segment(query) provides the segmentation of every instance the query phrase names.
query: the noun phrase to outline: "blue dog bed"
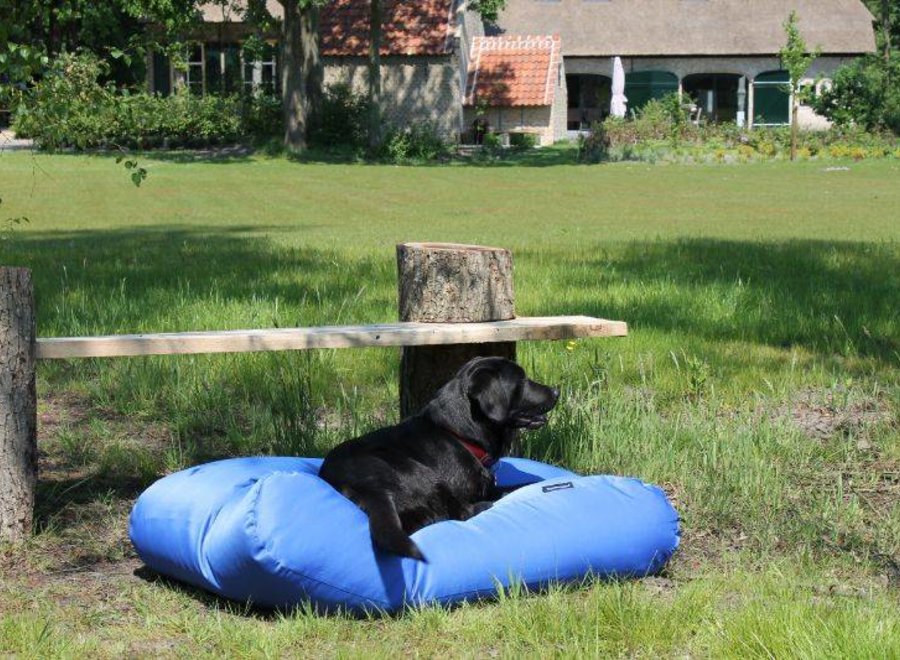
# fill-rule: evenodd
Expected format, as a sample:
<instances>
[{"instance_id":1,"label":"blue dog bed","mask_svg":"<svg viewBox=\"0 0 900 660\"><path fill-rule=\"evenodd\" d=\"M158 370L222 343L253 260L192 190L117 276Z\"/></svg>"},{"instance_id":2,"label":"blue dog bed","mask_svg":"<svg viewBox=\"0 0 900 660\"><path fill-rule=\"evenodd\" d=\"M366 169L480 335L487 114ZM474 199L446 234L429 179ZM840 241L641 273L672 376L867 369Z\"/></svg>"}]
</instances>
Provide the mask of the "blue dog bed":
<instances>
[{"instance_id":1,"label":"blue dog bed","mask_svg":"<svg viewBox=\"0 0 900 660\"><path fill-rule=\"evenodd\" d=\"M638 577L657 572L672 555L679 543L678 515L661 490L635 479L607 476L580 476L553 466L522 459L502 459L494 468L500 487L523 486L501 499L490 509L465 522L445 521L421 529L412 536L428 560L427 564L373 549L366 516L357 506L317 477L321 459L293 458L244 458L219 461L176 473L159 480L138 498L130 518L130 536L140 558L153 570L228 598L268 607L288 607L307 601L322 609L394 611L408 605L447 604L493 596L514 582L534 588L593 575L607 577Z\"/></svg>"}]
</instances>

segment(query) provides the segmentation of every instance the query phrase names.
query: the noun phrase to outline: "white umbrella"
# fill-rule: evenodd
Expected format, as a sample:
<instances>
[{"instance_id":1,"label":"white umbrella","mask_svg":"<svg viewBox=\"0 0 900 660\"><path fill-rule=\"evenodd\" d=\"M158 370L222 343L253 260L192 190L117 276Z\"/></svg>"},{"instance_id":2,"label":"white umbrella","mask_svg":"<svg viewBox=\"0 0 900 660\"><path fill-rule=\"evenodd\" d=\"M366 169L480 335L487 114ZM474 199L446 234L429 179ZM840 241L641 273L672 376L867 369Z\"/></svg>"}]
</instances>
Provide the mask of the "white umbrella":
<instances>
[{"instance_id":1,"label":"white umbrella","mask_svg":"<svg viewBox=\"0 0 900 660\"><path fill-rule=\"evenodd\" d=\"M612 116L622 118L626 116L626 105L628 100L624 93L625 89L625 74L623 65L620 57L616 56L613 62L612 93L610 108L610 112Z\"/></svg>"}]
</instances>

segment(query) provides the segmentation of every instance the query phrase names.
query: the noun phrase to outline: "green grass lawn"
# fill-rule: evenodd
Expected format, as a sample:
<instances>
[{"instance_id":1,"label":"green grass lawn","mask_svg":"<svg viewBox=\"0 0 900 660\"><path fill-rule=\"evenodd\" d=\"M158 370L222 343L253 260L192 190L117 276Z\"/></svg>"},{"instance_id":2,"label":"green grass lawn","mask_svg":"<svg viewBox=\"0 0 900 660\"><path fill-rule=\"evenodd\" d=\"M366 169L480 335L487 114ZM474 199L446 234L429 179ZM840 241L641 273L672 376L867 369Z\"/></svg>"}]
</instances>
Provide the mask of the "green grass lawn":
<instances>
[{"instance_id":1,"label":"green grass lawn","mask_svg":"<svg viewBox=\"0 0 900 660\"><path fill-rule=\"evenodd\" d=\"M511 594L498 602L363 621L298 612L271 616L165 583L142 571L127 541L126 516L136 494L160 474L215 457L256 453L321 454L341 439L396 419L398 352L374 349L282 354L121 359L42 364L39 372L41 476L36 537L24 547L0 549L0 651L36 655L378 655L596 655L770 657L884 657L900 655L900 247L900 162L782 163L729 166L573 165L566 152L554 151L513 164L418 167L334 164L248 157L206 159L180 154L143 161L151 177L137 190L110 157L0 155L0 217L28 216L0 246L0 262L34 269L40 336L376 322L396 319L395 242L420 240L482 243L512 248L520 315L587 314L625 320L632 331L627 339L522 344L519 359L535 378L563 386L563 399L547 428L526 438L524 454L580 471L630 474L665 485L684 518L683 547L664 576L636 583L597 583L537 595Z\"/></svg>"}]
</instances>

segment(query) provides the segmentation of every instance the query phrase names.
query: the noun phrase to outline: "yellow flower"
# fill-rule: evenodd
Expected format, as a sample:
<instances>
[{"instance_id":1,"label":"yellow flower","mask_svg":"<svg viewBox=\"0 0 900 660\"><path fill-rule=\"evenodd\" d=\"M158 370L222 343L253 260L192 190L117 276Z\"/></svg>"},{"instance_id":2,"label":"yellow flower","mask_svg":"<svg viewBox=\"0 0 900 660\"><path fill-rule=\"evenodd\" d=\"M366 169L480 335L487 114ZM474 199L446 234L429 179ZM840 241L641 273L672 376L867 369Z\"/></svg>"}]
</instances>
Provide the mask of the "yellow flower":
<instances>
[{"instance_id":1,"label":"yellow flower","mask_svg":"<svg viewBox=\"0 0 900 660\"><path fill-rule=\"evenodd\" d=\"M576 348L576 341L574 340L568 340L565 346L566 350L571 352L572 351Z\"/></svg>"}]
</instances>

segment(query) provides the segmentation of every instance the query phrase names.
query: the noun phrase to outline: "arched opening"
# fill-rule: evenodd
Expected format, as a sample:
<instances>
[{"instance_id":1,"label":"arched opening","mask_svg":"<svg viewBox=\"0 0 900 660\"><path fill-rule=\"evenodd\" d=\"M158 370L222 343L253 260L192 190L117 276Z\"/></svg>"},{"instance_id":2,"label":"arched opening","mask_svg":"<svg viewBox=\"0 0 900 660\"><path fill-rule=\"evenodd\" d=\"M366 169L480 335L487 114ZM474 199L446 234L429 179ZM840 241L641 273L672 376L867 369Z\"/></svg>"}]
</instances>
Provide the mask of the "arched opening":
<instances>
[{"instance_id":1,"label":"arched opening","mask_svg":"<svg viewBox=\"0 0 900 660\"><path fill-rule=\"evenodd\" d=\"M608 76L596 74L573 74L566 76L567 93L568 99L567 124L568 130L587 130L594 122L602 120L609 114L611 98L611 80Z\"/></svg>"},{"instance_id":2,"label":"arched opening","mask_svg":"<svg viewBox=\"0 0 900 660\"><path fill-rule=\"evenodd\" d=\"M699 109L699 116L711 122L722 123L737 123L739 119L745 117L746 107L746 94L742 92L741 80L742 76L735 74L714 74L695 74L687 76L682 80L683 95L686 100L690 99Z\"/></svg>"},{"instance_id":3,"label":"arched opening","mask_svg":"<svg viewBox=\"0 0 900 660\"><path fill-rule=\"evenodd\" d=\"M789 89L790 79L787 71L780 70L766 72L759 74L754 81L754 124L766 126L785 125L790 122L790 96Z\"/></svg>"},{"instance_id":4,"label":"arched opening","mask_svg":"<svg viewBox=\"0 0 900 660\"><path fill-rule=\"evenodd\" d=\"M627 106L629 114L633 111L638 111L651 100L661 98L671 93L678 93L678 79L676 75L666 71L640 71L626 74L625 95L628 99Z\"/></svg>"}]
</instances>

